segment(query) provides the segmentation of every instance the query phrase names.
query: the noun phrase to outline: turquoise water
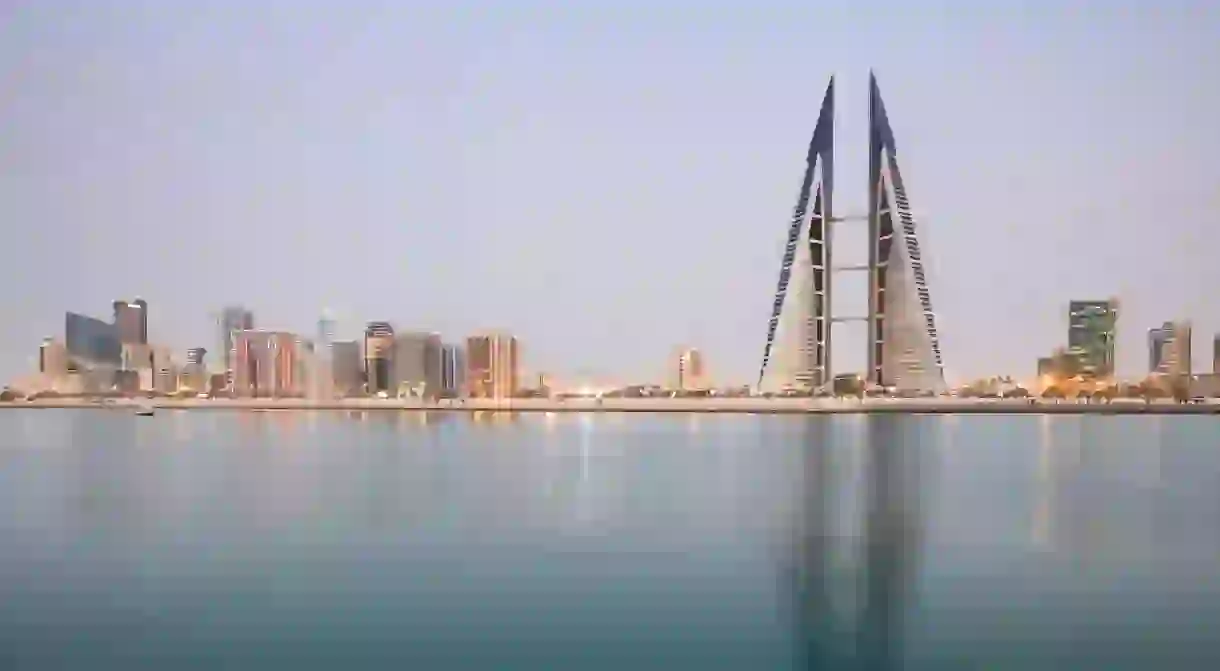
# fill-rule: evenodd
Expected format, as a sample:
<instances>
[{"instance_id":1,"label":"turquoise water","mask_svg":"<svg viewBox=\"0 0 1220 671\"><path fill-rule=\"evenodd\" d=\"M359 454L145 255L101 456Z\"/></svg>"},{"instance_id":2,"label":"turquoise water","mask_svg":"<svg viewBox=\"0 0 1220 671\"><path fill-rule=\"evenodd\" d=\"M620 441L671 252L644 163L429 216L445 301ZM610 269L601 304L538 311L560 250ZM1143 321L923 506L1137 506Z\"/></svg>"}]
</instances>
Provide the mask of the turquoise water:
<instances>
[{"instance_id":1,"label":"turquoise water","mask_svg":"<svg viewBox=\"0 0 1220 671\"><path fill-rule=\"evenodd\" d=\"M1220 425L1214 417L862 416L834 417L394 414L163 411L151 419L104 410L0 410L0 669L378 669L879 669L1218 668L1220 647Z\"/></svg>"}]
</instances>

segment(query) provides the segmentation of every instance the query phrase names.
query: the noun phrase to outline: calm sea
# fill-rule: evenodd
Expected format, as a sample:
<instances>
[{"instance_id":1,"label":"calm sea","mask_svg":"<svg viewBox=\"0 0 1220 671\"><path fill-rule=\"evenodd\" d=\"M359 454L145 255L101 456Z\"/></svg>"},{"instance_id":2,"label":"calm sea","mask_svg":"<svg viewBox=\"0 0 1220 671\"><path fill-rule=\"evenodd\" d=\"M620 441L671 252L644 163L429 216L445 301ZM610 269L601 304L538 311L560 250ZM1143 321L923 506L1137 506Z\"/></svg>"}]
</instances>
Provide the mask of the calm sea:
<instances>
[{"instance_id":1,"label":"calm sea","mask_svg":"<svg viewBox=\"0 0 1220 671\"><path fill-rule=\"evenodd\" d=\"M1212 417L863 416L527 415L164 411L147 418L108 410L0 410L0 669L940 669L1220 669L1220 421Z\"/></svg>"}]
</instances>

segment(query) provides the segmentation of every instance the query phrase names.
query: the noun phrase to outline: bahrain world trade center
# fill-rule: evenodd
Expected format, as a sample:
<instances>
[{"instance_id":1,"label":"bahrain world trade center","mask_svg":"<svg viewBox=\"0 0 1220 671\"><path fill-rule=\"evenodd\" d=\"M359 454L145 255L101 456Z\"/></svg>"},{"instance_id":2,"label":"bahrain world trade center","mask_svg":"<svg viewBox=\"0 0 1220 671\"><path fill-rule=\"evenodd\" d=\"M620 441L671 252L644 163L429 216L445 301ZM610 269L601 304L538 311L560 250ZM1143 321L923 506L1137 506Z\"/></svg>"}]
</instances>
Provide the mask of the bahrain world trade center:
<instances>
[{"instance_id":1,"label":"bahrain world trade center","mask_svg":"<svg viewBox=\"0 0 1220 671\"><path fill-rule=\"evenodd\" d=\"M942 355L914 221L897 161L897 148L875 77L870 72L869 97L868 266L867 363L864 377L866 384L906 392L939 392L945 389ZM807 155L807 165L790 225L759 374L759 388L763 391L817 391L831 384L832 323L849 319L833 316L832 224L840 220L833 215L835 82L832 76L826 91Z\"/></svg>"}]
</instances>

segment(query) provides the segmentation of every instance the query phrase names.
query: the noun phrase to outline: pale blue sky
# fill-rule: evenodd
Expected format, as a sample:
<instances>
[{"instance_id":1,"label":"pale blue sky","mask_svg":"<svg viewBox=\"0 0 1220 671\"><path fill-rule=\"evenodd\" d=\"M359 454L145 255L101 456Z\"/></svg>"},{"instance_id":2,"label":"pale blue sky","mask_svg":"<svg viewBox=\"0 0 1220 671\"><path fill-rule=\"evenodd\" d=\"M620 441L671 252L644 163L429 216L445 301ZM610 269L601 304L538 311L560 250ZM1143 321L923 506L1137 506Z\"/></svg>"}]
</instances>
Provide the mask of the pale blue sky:
<instances>
[{"instance_id":1,"label":"pale blue sky","mask_svg":"<svg viewBox=\"0 0 1220 671\"><path fill-rule=\"evenodd\" d=\"M65 309L107 316L111 299L139 296L150 302L152 336L177 348L217 345L209 314L230 301L249 305L260 325L311 332L324 306L341 316L340 335L355 336L364 320L383 319L456 337L480 328L508 328L522 337L529 370L659 379L672 348L684 342L704 349L717 380L749 382L756 372L788 221L823 89L831 73L839 78L836 207L858 213L865 204L867 76L875 68L897 138L904 177L917 214L949 375L1031 374L1035 357L1065 341L1068 299L1120 296L1119 372L1137 374L1146 366L1146 330L1168 318L1194 318L1196 366L1210 368L1210 335L1219 328L1220 191L1213 157L1220 153L1220 4L1200 2L609 2L134 2L0 2L0 283L0 379L33 367L41 337L61 334ZM854 326L835 331L838 372L863 365L863 331ZM843 277L837 307L862 313L863 279ZM862 237L844 231L838 250L843 263L863 258Z\"/></svg>"}]
</instances>

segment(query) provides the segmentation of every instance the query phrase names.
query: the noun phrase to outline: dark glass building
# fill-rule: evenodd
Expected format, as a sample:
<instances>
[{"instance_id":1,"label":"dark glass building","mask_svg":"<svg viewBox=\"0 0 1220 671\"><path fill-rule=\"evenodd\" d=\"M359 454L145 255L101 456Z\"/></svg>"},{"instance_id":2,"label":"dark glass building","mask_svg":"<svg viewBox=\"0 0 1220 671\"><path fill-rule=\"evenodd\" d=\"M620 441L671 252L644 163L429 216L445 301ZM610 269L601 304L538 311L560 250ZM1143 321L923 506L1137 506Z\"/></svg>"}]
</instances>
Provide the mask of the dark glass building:
<instances>
[{"instance_id":1,"label":"dark glass building","mask_svg":"<svg viewBox=\"0 0 1220 671\"><path fill-rule=\"evenodd\" d=\"M1118 315L1118 299L1107 300L1079 300L1069 302L1069 320L1068 351L1078 359L1081 373L1088 377L1108 378L1114 373L1115 355L1116 327Z\"/></svg>"},{"instance_id":2,"label":"dark glass building","mask_svg":"<svg viewBox=\"0 0 1220 671\"><path fill-rule=\"evenodd\" d=\"M365 348L367 391L372 394L383 392L391 393L397 390L398 382L395 378L394 356L395 352L395 333L392 325L387 322L369 322L365 331Z\"/></svg>"},{"instance_id":3,"label":"dark glass building","mask_svg":"<svg viewBox=\"0 0 1220 671\"><path fill-rule=\"evenodd\" d=\"M122 346L118 330L114 324L81 314L68 312L65 321L65 344L69 357L79 363L87 366L98 365L119 367L122 362Z\"/></svg>"}]
</instances>

